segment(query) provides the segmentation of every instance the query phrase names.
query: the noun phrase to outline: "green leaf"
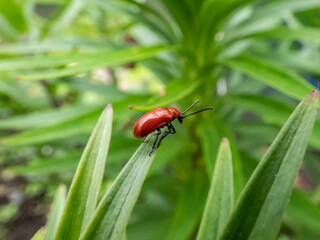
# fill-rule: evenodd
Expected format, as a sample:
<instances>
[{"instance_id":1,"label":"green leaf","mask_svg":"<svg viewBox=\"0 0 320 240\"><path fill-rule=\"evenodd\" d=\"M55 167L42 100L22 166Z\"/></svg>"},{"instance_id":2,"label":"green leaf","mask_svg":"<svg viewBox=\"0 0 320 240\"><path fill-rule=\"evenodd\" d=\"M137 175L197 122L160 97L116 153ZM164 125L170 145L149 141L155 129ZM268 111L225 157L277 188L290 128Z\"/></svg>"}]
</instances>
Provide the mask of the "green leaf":
<instances>
[{"instance_id":1,"label":"green leaf","mask_svg":"<svg viewBox=\"0 0 320 240\"><path fill-rule=\"evenodd\" d=\"M82 73L87 72L93 69L98 68L119 65L134 61L137 61L152 57L163 51L172 50L172 47L164 46L153 46L149 47L139 47L131 48L110 53L101 55L102 54L91 55L90 58L84 60L80 59L75 65L60 69L49 70L42 72L27 75L23 75L19 76L20 79L29 80L36 80L49 79L68 76Z\"/></svg>"},{"instance_id":2,"label":"green leaf","mask_svg":"<svg viewBox=\"0 0 320 240\"><path fill-rule=\"evenodd\" d=\"M160 106L165 106L184 98L189 95L199 87L200 83L199 81L189 84L185 87L185 81L180 79L175 79L177 80L171 81L166 85L166 92L164 96L161 96L157 95L152 97L148 100L147 100L143 106L130 106L131 109L142 111L148 111Z\"/></svg>"},{"instance_id":3,"label":"green leaf","mask_svg":"<svg viewBox=\"0 0 320 240\"><path fill-rule=\"evenodd\" d=\"M168 192L174 199L176 195L176 188L168 187L176 184L177 180L175 176L166 174L162 174L160 173L146 180L142 189L141 196L136 205L133 212L128 225L126 229L127 235L129 239L146 240L163 240L163 232L166 232L169 228L172 217L173 205L170 196L168 199ZM156 158L152 164L156 163L157 159ZM158 149L166 148L162 146ZM158 150L156 157L158 156L159 152ZM167 142L167 138L166 140L163 142Z\"/></svg>"},{"instance_id":4,"label":"green leaf","mask_svg":"<svg viewBox=\"0 0 320 240\"><path fill-rule=\"evenodd\" d=\"M60 185L57 190L55 194L53 202L48 219L46 226L46 234L44 240L53 240L57 230L61 217L65 205L66 195L66 188L64 185Z\"/></svg>"},{"instance_id":5,"label":"green leaf","mask_svg":"<svg viewBox=\"0 0 320 240\"><path fill-rule=\"evenodd\" d=\"M8 21L7 19L0 14L0 35L5 39L9 40L13 40L13 41L18 39L18 34L16 30L14 28Z\"/></svg>"},{"instance_id":6,"label":"green leaf","mask_svg":"<svg viewBox=\"0 0 320 240\"><path fill-rule=\"evenodd\" d=\"M315 61L315 60L312 55L310 56L306 55L302 52L295 53L293 52L288 52L284 53L282 52L278 53L274 52L263 52L262 57L266 59L282 66L285 67L292 69L298 72L315 74L316 75L320 75L320 71L318 61Z\"/></svg>"},{"instance_id":7,"label":"green leaf","mask_svg":"<svg viewBox=\"0 0 320 240\"><path fill-rule=\"evenodd\" d=\"M82 0L68 0L64 5L60 7L54 17L49 20L45 26L43 30L43 37L47 36L50 33L55 34L57 33L68 26L81 10L85 4L86 1Z\"/></svg>"},{"instance_id":8,"label":"green leaf","mask_svg":"<svg viewBox=\"0 0 320 240\"><path fill-rule=\"evenodd\" d=\"M43 159L30 161L27 165L20 165L6 168L5 171L16 174L16 175L29 176L40 176L52 174L61 174L67 171L74 171L78 164L80 156L81 158L81 153L79 152L69 152L66 156L59 158Z\"/></svg>"},{"instance_id":9,"label":"green leaf","mask_svg":"<svg viewBox=\"0 0 320 240\"><path fill-rule=\"evenodd\" d=\"M96 109L93 109L87 113L82 115L80 114L76 117L68 119L63 119L63 116L58 116L62 121L56 124L39 128L28 130L12 135L0 138L0 142L5 145L10 146L29 145L33 144L37 144L55 141L60 140L65 138L78 136L82 134L89 134L93 129L97 118L98 118L102 108L96 105ZM130 98L117 102L113 102L114 106L118 109L127 109L129 103L132 103L144 101L146 99L143 95L139 96L133 94ZM127 110L124 117L128 118L129 110ZM55 115L54 113L51 114Z\"/></svg>"},{"instance_id":10,"label":"green leaf","mask_svg":"<svg viewBox=\"0 0 320 240\"><path fill-rule=\"evenodd\" d=\"M306 194L295 189L294 189L288 205L285 210L284 217L284 224L288 224L295 233L299 228L303 228L309 231L320 234L320 231L318 227L320 223L320 211L317 205L310 201ZM246 164L251 164L247 166L248 176L250 176L256 167L259 162L258 160L244 153L246 156L242 157L246 160ZM309 159L304 159L304 166L308 160ZM311 239L309 238L302 238L305 239Z\"/></svg>"},{"instance_id":11,"label":"green leaf","mask_svg":"<svg viewBox=\"0 0 320 240\"><path fill-rule=\"evenodd\" d=\"M181 32L187 40L191 40L191 36L192 30L191 26L193 25L193 14L192 14L187 2L183 1L183 2L164 0L162 4L166 6L164 7L168 10L167 14L169 14L174 20L173 22L177 24Z\"/></svg>"},{"instance_id":12,"label":"green leaf","mask_svg":"<svg viewBox=\"0 0 320 240\"><path fill-rule=\"evenodd\" d=\"M115 240L123 239L125 233L125 229L134 206L137 200L148 171L153 161L155 155L154 153L149 156L156 137L156 133L153 133L147 136L147 137L119 174L108 191L106 193L100 202L93 216L80 238L82 240L89 240L93 239L98 240L102 239ZM165 132L163 130L160 138Z\"/></svg>"},{"instance_id":13,"label":"green leaf","mask_svg":"<svg viewBox=\"0 0 320 240\"><path fill-rule=\"evenodd\" d=\"M21 33L26 32L27 28L27 24L22 9L23 11L21 4L16 1L12 0L7 0L5 1L1 1L0 4L0 35L1 35L8 40L14 40L14 41L19 39L19 33Z\"/></svg>"},{"instance_id":14,"label":"green leaf","mask_svg":"<svg viewBox=\"0 0 320 240\"><path fill-rule=\"evenodd\" d=\"M171 140L172 139L167 139L161 143L162 147L158 149L157 154L155 158L156 159L150 169L148 173L148 177L159 172L164 168L166 164L171 163L169 162L174 161L183 150L186 144L185 139L176 139L177 135L175 138ZM179 142L179 144L178 145L175 143Z\"/></svg>"},{"instance_id":15,"label":"green leaf","mask_svg":"<svg viewBox=\"0 0 320 240\"><path fill-rule=\"evenodd\" d=\"M267 16L281 16L281 14L288 11L295 12L304 11L317 8L320 7L320 2L317 0L306 0L302 1L298 0L293 0L289 1L281 1L271 2L265 6L266 5L262 5L257 11L255 11L251 19L249 20L256 20L260 18L264 18Z\"/></svg>"},{"instance_id":16,"label":"green leaf","mask_svg":"<svg viewBox=\"0 0 320 240\"><path fill-rule=\"evenodd\" d=\"M208 196L207 198L206 205L200 226L197 237L197 240L208 240L217 239L220 235L232 211L234 198L233 193L233 178L232 159L230 146L228 140L224 137L220 145L218 154L213 175Z\"/></svg>"},{"instance_id":17,"label":"green leaf","mask_svg":"<svg viewBox=\"0 0 320 240\"><path fill-rule=\"evenodd\" d=\"M162 237L163 232L167 231L170 222L170 218L168 217L165 218L154 214L154 209L148 209L150 213L152 213L149 218L143 219L138 223L132 226L132 225L128 226L127 231L129 237L130 235L130 239L145 240L163 240L163 235Z\"/></svg>"},{"instance_id":18,"label":"green leaf","mask_svg":"<svg viewBox=\"0 0 320 240\"><path fill-rule=\"evenodd\" d=\"M224 41L229 41L233 39L243 37L275 28L281 24L282 19L288 11L291 12L297 12L316 8L320 6L320 2L317 0L306 0L302 1L298 0L291 1L274 1L268 2L256 8L252 11L252 15L240 24L235 24L232 28L227 29L226 34Z\"/></svg>"},{"instance_id":19,"label":"green leaf","mask_svg":"<svg viewBox=\"0 0 320 240\"><path fill-rule=\"evenodd\" d=\"M259 37L268 37L282 39L296 40L300 40L308 42L319 42L320 40L320 31L318 28L306 27L301 27L292 29L285 27L280 27L264 32L262 32L256 35L254 35L254 37L258 36Z\"/></svg>"},{"instance_id":20,"label":"green leaf","mask_svg":"<svg viewBox=\"0 0 320 240\"><path fill-rule=\"evenodd\" d=\"M44 239L46 232L46 227L43 227L39 229L31 239L32 240L44 240Z\"/></svg>"},{"instance_id":21,"label":"green leaf","mask_svg":"<svg viewBox=\"0 0 320 240\"><path fill-rule=\"evenodd\" d=\"M132 19L132 21L140 23L152 30L152 33L158 34L160 38L164 38L169 42L175 42L175 33L172 28L169 21L168 23L159 13L159 11L155 11L147 5L133 0L117 1L112 1L94 0L97 4L108 11L119 11L123 13ZM141 10L139 11L136 10L137 6ZM143 34L142 38L146 36ZM146 13L148 14L141 14Z\"/></svg>"},{"instance_id":22,"label":"green leaf","mask_svg":"<svg viewBox=\"0 0 320 240\"><path fill-rule=\"evenodd\" d=\"M228 138L229 141L232 154L233 176L234 195L234 199L237 200L244 187L245 179L243 172L243 169L241 159L239 153L238 147L235 138L234 134L229 127L225 125L225 123L221 120L217 118L215 118L213 124L216 130L219 134L221 139L224 137Z\"/></svg>"},{"instance_id":23,"label":"green leaf","mask_svg":"<svg viewBox=\"0 0 320 240\"><path fill-rule=\"evenodd\" d=\"M317 155L312 153L308 153L310 154L306 154L304 162L304 167L306 171L308 174L308 180L311 179L309 180L313 183L319 183L320 181L320 176L319 172L320 166L320 162ZM320 197L320 191L315 190L314 193L315 196L314 196L312 201L316 203L316 202L320 202L320 198L316 196L319 195Z\"/></svg>"},{"instance_id":24,"label":"green leaf","mask_svg":"<svg viewBox=\"0 0 320 240\"><path fill-rule=\"evenodd\" d=\"M17 115L9 118L0 120L0 128L5 129L14 129L18 130L22 129L39 128L52 125L57 125L61 123L69 121L73 119L79 118L90 113L95 112L102 109L101 105L96 106L73 105L74 106L58 109L51 109L47 111L42 112L38 112L21 115Z\"/></svg>"},{"instance_id":25,"label":"green leaf","mask_svg":"<svg viewBox=\"0 0 320 240\"><path fill-rule=\"evenodd\" d=\"M43 95L33 99L28 94L26 87L22 87L19 83L10 77L6 74L2 72L0 72L0 92L6 95L17 103L21 104L20 105L30 109L47 107L49 106L49 102L47 96L42 96L46 94L43 94ZM38 84L40 83L36 83L33 85L29 87L34 87L39 89L43 88Z\"/></svg>"},{"instance_id":26,"label":"green leaf","mask_svg":"<svg viewBox=\"0 0 320 240\"><path fill-rule=\"evenodd\" d=\"M260 152L261 154L261 147L264 146L271 144L275 136L276 136L280 129L281 128L276 125L272 124L267 124L264 122L249 121L249 122L242 123L238 123L233 125L233 129L237 134L241 134L239 135L244 137L239 143L239 148L244 150L248 153L256 152L254 153ZM246 157L244 160L246 161Z\"/></svg>"},{"instance_id":27,"label":"green leaf","mask_svg":"<svg viewBox=\"0 0 320 240\"><path fill-rule=\"evenodd\" d=\"M5 71L9 71L28 70L48 68L61 67L65 67L69 64L77 64L86 62L90 59L98 57L102 57L110 53L110 51L104 51L104 54L99 53L89 54L77 54L61 55L57 56L53 55L52 56L48 55L44 58L43 56L37 56L32 58L28 57L19 57L8 59L4 59L0 60L0 70Z\"/></svg>"},{"instance_id":28,"label":"green leaf","mask_svg":"<svg viewBox=\"0 0 320 240\"><path fill-rule=\"evenodd\" d=\"M25 32L27 29L27 25L23 13L22 9L21 4L20 4L13 0L7 0L5 1L1 1L0 6L0 15L7 19L8 22L14 27L16 31L21 32Z\"/></svg>"},{"instance_id":29,"label":"green leaf","mask_svg":"<svg viewBox=\"0 0 320 240\"><path fill-rule=\"evenodd\" d=\"M53 174L63 175L66 173L75 172L78 164L81 157L81 151L72 151L61 157L56 157L41 159L37 159L30 161L28 161L27 165L19 165L6 168L4 171L13 174L24 176L32 177L36 177L48 175ZM135 145L131 139L116 138L114 136L110 144L110 149L108 153L108 163L110 164L119 162L130 157L132 152L136 149ZM152 174L157 171L169 160L181 150L181 147L176 148L174 144L167 143L166 140L163 144L168 146L170 151L166 152L167 151L161 149L157 155L165 158L159 158L157 164L152 166L148 174Z\"/></svg>"},{"instance_id":30,"label":"green leaf","mask_svg":"<svg viewBox=\"0 0 320 240\"><path fill-rule=\"evenodd\" d=\"M65 208L55 237L56 240L61 239L78 239L82 230L87 224L95 208L104 172L106 158L108 151L110 142L112 125L112 119L113 113L111 105L109 104L102 113L85 149L72 182L68 195Z\"/></svg>"},{"instance_id":31,"label":"green leaf","mask_svg":"<svg viewBox=\"0 0 320 240\"><path fill-rule=\"evenodd\" d=\"M98 83L89 83L86 78L85 81L78 81L78 79L77 79L72 78L68 83L71 89L80 90L78 91L85 92L93 92L102 97L103 97L101 101L111 102L113 103L118 102L122 100L124 100L130 97L137 97L137 95L130 93L125 93L119 90L119 88L115 85L109 85Z\"/></svg>"},{"instance_id":32,"label":"green leaf","mask_svg":"<svg viewBox=\"0 0 320 240\"><path fill-rule=\"evenodd\" d=\"M227 102L233 105L244 109L249 110L259 115L262 119L268 123L276 124L280 126L284 124L292 111L294 110L294 108L284 103L277 100L259 95L249 95L241 94L243 95L238 95L226 98ZM310 142L311 145L319 149L320 143L320 122L316 121L311 137Z\"/></svg>"},{"instance_id":33,"label":"green leaf","mask_svg":"<svg viewBox=\"0 0 320 240\"><path fill-rule=\"evenodd\" d=\"M211 41L218 36L217 34L221 29L221 25L224 25L224 23L229 17L234 15L234 11L244 5L253 0L237 1L232 0L230 1L204 1L201 5L200 17L196 16L195 18L201 22L201 26L199 32L196 37L196 43L198 50L202 55L206 56L210 51L210 45L215 44L220 41ZM223 35L222 39L224 40L226 32L224 28L220 33L220 36L223 31Z\"/></svg>"},{"instance_id":34,"label":"green leaf","mask_svg":"<svg viewBox=\"0 0 320 240\"><path fill-rule=\"evenodd\" d=\"M273 123L279 125L283 125L286 121L290 114L295 109L287 104L270 97L260 96L262 95L244 94L238 94L240 95L235 95L225 98L225 102L239 108L251 111L257 114L263 118L267 123Z\"/></svg>"},{"instance_id":35,"label":"green leaf","mask_svg":"<svg viewBox=\"0 0 320 240\"><path fill-rule=\"evenodd\" d=\"M230 60L226 62L227 65L249 75L255 79L260 81L275 88L288 95L294 97L298 99L302 99L305 94L313 90L313 88L307 81L295 74L272 64L273 63L251 56L240 56L240 57Z\"/></svg>"},{"instance_id":36,"label":"green leaf","mask_svg":"<svg viewBox=\"0 0 320 240\"><path fill-rule=\"evenodd\" d=\"M12 146L27 145L43 143L61 139L78 135L86 133L90 133L93 130L96 118L98 117L98 110L95 111L78 117L58 124L35 129L28 130L20 133L4 137L0 139L1 143L8 146Z\"/></svg>"},{"instance_id":37,"label":"green leaf","mask_svg":"<svg viewBox=\"0 0 320 240\"><path fill-rule=\"evenodd\" d=\"M232 239L242 240L259 239L262 235L265 240L276 238L281 222L281 217L292 190L296 178L310 137L315 119L318 106L318 93L313 91L307 95L295 110L280 132L252 175L248 182L237 203L233 213L222 235L221 240Z\"/></svg>"},{"instance_id":38,"label":"green leaf","mask_svg":"<svg viewBox=\"0 0 320 240\"><path fill-rule=\"evenodd\" d=\"M167 231L166 236L162 239L171 240L186 240L191 237L193 232L196 228L199 222L203 211L208 190L208 179L204 172L195 171L192 173L190 173L182 188L176 207L175 211L170 227Z\"/></svg>"},{"instance_id":39,"label":"green leaf","mask_svg":"<svg viewBox=\"0 0 320 240\"><path fill-rule=\"evenodd\" d=\"M11 55L21 55L45 53L69 53L63 57L70 58L75 55L77 56L79 55L72 53L70 57L70 52L74 52L73 51L76 44L77 48L77 53L90 53L95 52L97 53L102 51L105 52L112 49L120 48L120 46L106 42L101 43L97 41L85 39L73 39L68 41L59 39L50 39L39 42L29 42L13 43L9 44L7 43L0 45L0 54ZM26 58L17 58L11 61L13 62L18 61L25 61ZM36 59L42 59L46 62L44 57L39 58L34 57ZM57 56L56 59L61 59L61 56ZM50 59L54 59L54 57L50 55ZM15 66L21 66L24 70L23 66L19 64ZM9 61L9 64L14 64Z\"/></svg>"}]
</instances>

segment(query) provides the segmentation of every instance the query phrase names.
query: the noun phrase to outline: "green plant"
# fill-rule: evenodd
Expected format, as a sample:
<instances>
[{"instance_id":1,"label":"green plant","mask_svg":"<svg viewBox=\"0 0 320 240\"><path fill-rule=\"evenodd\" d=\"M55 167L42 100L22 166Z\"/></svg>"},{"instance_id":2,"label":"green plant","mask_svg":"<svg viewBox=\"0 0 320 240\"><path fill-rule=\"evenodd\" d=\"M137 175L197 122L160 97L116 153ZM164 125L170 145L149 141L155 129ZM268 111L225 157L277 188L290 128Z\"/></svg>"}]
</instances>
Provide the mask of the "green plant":
<instances>
[{"instance_id":1,"label":"green plant","mask_svg":"<svg viewBox=\"0 0 320 240\"><path fill-rule=\"evenodd\" d=\"M128 0L114 1L26 0L7 0L0 3L0 119L1 163L4 175L12 178L23 176L27 183L23 195L28 197L28 186L37 185L46 197L39 201L39 205L45 204L47 198L51 199L54 191L61 182L69 186L86 142L106 104L111 103L114 109L113 133L111 138L106 170L100 192L105 192L140 143L132 135L132 126L141 113L159 106L175 104L182 109L199 99L203 105L215 107L215 112L188 119L182 126L177 126L177 134L166 138L153 161L127 228L127 239L191 239L196 237L214 168L219 145L223 137L228 137L232 157L234 202L238 201L240 194L260 159L292 112L296 103L317 85L319 73L319 22L317 16L320 5L318 0L223 1L211 0L192 1L154 0L144 2ZM319 239L319 234L320 213L316 207L320 199L317 193L320 181L319 174L320 165L317 159L320 147L319 117L317 117L299 179L304 185L295 191L285 212L280 234L290 239ZM96 199L91 199L88 204L94 209Z\"/></svg>"},{"instance_id":2,"label":"green plant","mask_svg":"<svg viewBox=\"0 0 320 240\"><path fill-rule=\"evenodd\" d=\"M311 134L318 106L318 93L314 90L303 100L290 117L251 176L238 201L235 208L233 208L234 189L233 182L232 159L229 141L225 137L221 143L209 192L197 239L260 239L275 239L279 230L282 214L289 198ZM112 116L112 110L109 105L102 114L94 130L82 157L70 188L62 216L60 214L63 207L63 190L59 188L52 212L55 216L50 218L44 239L107 239L114 240L126 238L125 229L132 211L155 154L149 156L156 134L150 134L135 153L122 170L104 195L95 210L95 200L98 195L104 168L104 163L110 140ZM59 223L58 230L52 222Z\"/></svg>"}]
</instances>

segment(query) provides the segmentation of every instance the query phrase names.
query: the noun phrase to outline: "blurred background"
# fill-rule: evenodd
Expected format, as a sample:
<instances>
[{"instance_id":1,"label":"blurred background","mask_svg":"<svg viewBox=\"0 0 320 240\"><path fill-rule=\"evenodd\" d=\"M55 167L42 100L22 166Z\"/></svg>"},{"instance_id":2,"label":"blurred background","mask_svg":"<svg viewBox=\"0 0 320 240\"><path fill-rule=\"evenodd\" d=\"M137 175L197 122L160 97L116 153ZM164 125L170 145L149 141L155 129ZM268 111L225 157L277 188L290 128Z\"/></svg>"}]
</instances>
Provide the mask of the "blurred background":
<instances>
[{"instance_id":1,"label":"blurred background","mask_svg":"<svg viewBox=\"0 0 320 240\"><path fill-rule=\"evenodd\" d=\"M114 120L111 144L107 160L103 189L107 188L142 141L133 137L132 131L135 121L147 111L159 106L171 106L183 110L196 100L201 100L196 108L211 107L215 109L189 118L181 125L174 121L177 132L164 140L157 154L129 223L127 234L128 240L171 240L194 239L203 209L218 147L222 137L229 137L233 156L235 193L237 198L253 170L296 105L307 93L319 86L320 65L320 0L198 0L95 0L91 1L63 0L2 0L0 4L0 238L7 240L30 239L37 230L45 224L54 192L61 182L69 186L85 145L98 118L106 104L113 103ZM292 196L284 216L279 239L320 239L320 163L319 159L320 141L320 123L318 119Z\"/></svg>"}]
</instances>

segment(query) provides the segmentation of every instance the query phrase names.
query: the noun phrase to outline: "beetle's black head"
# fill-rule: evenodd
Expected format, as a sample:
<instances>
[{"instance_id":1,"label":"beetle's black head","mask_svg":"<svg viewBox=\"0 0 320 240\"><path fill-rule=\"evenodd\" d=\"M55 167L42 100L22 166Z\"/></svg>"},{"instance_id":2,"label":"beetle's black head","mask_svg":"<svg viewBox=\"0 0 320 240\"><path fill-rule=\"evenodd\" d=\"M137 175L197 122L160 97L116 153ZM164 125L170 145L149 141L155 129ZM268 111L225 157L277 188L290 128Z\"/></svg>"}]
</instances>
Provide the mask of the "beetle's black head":
<instances>
[{"instance_id":1,"label":"beetle's black head","mask_svg":"<svg viewBox=\"0 0 320 240\"><path fill-rule=\"evenodd\" d=\"M178 118L177 119L182 125L183 119L187 117L198 113L206 110L213 110L213 108L205 108L189 114L187 115L183 115L187 112L195 105L201 101L197 101L193 103L188 109L181 113L180 113Z\"/></svg>"},{"instance_id":2,"label":"beetle's black head","mask_svg":"<svg viewBox=\"0 0 320 240\"><path fill-rule=\"evenodd\" d=\"M183 117L180 113L179 116L177 119L182 125L183 122Z\"/></svg>"}]
</instances>

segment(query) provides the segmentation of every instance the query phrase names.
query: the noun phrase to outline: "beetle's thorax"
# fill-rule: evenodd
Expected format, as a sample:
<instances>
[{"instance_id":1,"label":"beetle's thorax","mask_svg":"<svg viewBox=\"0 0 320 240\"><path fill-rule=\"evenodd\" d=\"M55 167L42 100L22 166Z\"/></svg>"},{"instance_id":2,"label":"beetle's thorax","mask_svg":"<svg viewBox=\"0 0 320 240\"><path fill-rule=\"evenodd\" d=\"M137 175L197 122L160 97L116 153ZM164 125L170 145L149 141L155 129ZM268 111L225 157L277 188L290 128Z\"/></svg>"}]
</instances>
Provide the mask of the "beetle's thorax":
<instances>
[{"instance_id":1,"label":"beetle's thorax","mask_svg":"<svg viewBox=\"0 0 320 240\"><path fill-rule=\"evenodd\" d=\"M168 108L168 109L172 115L173 118L178 118L180 114L179 110L178 110L175 108Z\"/></svg>"}]
</instances>

